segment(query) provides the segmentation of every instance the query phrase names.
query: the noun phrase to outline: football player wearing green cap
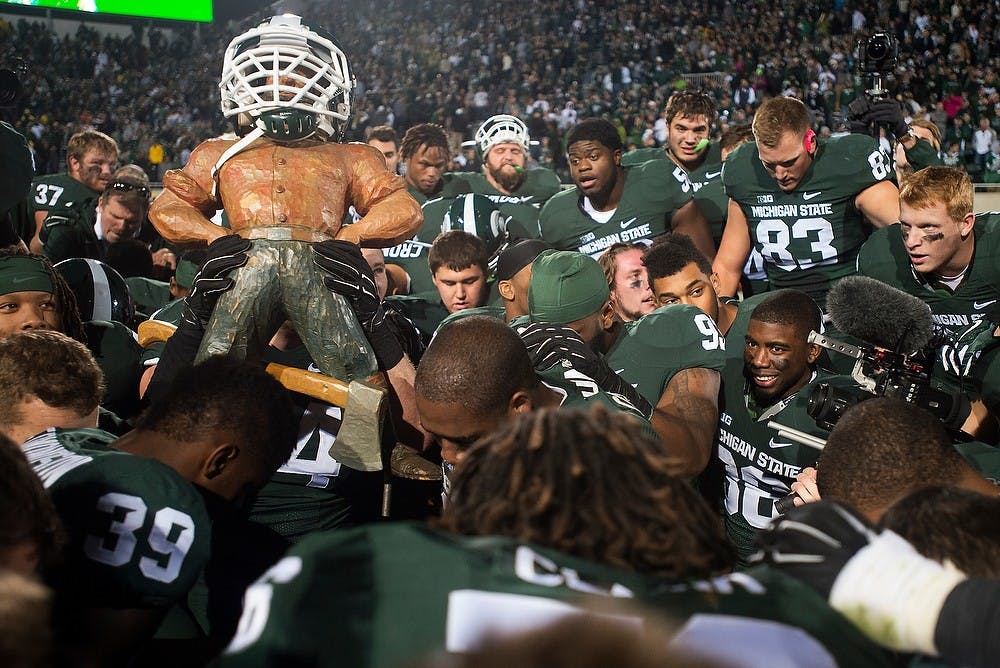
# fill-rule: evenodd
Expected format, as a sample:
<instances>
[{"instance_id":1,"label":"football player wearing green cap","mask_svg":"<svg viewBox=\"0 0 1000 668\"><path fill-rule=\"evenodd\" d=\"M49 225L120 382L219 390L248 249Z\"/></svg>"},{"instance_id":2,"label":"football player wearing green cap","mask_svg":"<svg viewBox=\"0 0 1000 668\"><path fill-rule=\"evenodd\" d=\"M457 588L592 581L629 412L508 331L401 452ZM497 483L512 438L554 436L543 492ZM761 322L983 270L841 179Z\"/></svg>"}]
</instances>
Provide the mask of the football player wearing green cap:
<instances>
[{"instance_id":1,"label":"football player wearing green cap","mask_svg":"<svg viewBox=\"0 0 1000 668\"><path fill-rule=\"evenodd\" d=\"M549 169L538 167L528 169L527 164L531 145L538 143L531 140L527 126L518 118L504 113L488 118L477 130L474 140L463 145L474 145L482 157L482 173L462 172L445 173L442 193L443 197L453 197L461 193L470 192L485 195L498 207L508 221L508 231L511 239L534 238L539 236L538 219L541 207L561 189L559 178Z\"/></svg>"},{"instance_id":2,"label":"football player wearing green cap","mask_svg":"<svg viewBox=\"0 0 1000 668\"><path fill-rule=\"evenodd\" d=\"M583 254L570 251L545 251L534 260L529 291L529 309L532 322L563 324L578 333L591 349L602 354L609 369L633 387L652 408L650 419L666 448L682 462L682 473L691 476L699 474L709 462L718 419L719 372L725 364L725 340L710 317L697 308L685 305L661 307L633 322L625 323L616 315L609 299L610 293L604 272L596 261ZM529 349L535 344L555 345L542 340L529 342Z\"/></svg>"},{"instance_id":3,"label":"football player wearing green cap","mask_svg":"<svg viewBox=\"0 0 1000 668\"><path fill-rule=\"evenodd\" d=\"M762 255L771 289L792 288L803 290L823 306L826 292L835 280L855 272L854 262L867 234L866 219L876 227L883 227L899 220L898 196L891 161L871 137L853 134L819 141L811 128L805 104L793 98L779 97L767 100L755 114L752 126L756 142L743 144L727 158L723 179L730 202L725 232L714 262L722 296L735 296L744 266L754 247Z\"/></svg>"},{"instance_id":4,"label":"football player wearing green cap","mask_svg":"<svg viewBox=\"0 0 1000 668\"><path fill-rule=\"evenodd\" d=\"M605 119L586 119L571 129L567 135L567 151L571 174L577 187L554 195L543 208L539 220L541 237L558 249L578 251L596 258L614 243L648 241L672 229L689 235L707 256L714 256L714 248L707 222L692 198L691 185L685 174L674 175L671 162L655 160L631 167L621 165L623 146L615 125Z\"/></svg>"}]
</instances>

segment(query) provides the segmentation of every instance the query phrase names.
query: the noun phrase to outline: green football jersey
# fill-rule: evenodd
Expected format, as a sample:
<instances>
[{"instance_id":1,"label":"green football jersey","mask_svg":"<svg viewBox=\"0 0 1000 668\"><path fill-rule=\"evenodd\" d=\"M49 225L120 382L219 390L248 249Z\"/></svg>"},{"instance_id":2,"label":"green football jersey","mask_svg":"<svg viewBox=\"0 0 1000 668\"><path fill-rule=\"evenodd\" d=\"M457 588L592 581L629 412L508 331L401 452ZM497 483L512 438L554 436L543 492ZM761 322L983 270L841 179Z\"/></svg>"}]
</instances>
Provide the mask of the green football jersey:
<instances>
[{"instance_id":1,"label":"green football jersey","mask_svg":"<svg viewBox=\"0 0 1000 668\"><path fill-rule=\"evenodd\" d=\"M642 423L643 429L649 436L658 441L659 437L653 429L649 419L623 395L600 389L596 381L573 367L569 360L563 360L550 368L540 371L536 369L536 373L545 385L562 396L561 407L588 410L595 404L599 404L610 411L627 413Z\"/></svg>"},{"instance_id":2,"label":"green football jersey","mask_svg":"<svg viewBox=\"0 0 1000 668\"><path fill-rule=\"evenodd\" d=\"M816 465L820 451L780 435L778 431L767 424L771 421L825 439L829 432L821 428L807 412L808 400L814 388L823 382L839 387L857 387L850 378L818 370L807 384L790 397L777 403L757 417L748 405L749 389L744 377L744 362L741 358L730 358L723 375L723 389L720 399L720 416L717 455L725 470L723 498L728 534L742 560L750 554L756 530L765 528L778 514L774 507L774 502L789 494L791 485L803 468Z\"/></svg>"},{"instance_id":3,"label":"green football jersey","mask_svg":"<svg viewBox=\"0 0 1000 668\"><path fill-rule=\"evenodd\" d=\"M516 191L508 195L495 188L482 173L466 172L451 172L444 175L442 197L452 197L468 192L485 195L496 204L499 209L508 219L507 226L508 234L511 239L536 238L540 236L538 221L541 208L549 199L561 190L561 184L557 175L551 170L544 168L526 169L524 181Z\"/></svg>"},{"instance_id":4,"label":"green football jersey","mask_svg":"<svg viewBox=\"0 0 1000 668\"><path fill-rule=\"evenodd\" d=\"M857 272L881 281L919 298L928 304L932 312L935 323L944 327L956 336L985 316L990 307L995 305L1000 297L1000 213L978 213L974 226L975 248L972 260L962 283L953 291L941 286L932 286L923 276L914 270L904 246L899 225L891 225L876 231L863 246L857 260Z\"/></svg>"},{"instance_id":5,"label":"green football jersey","mask_svg":"<svg viewBox=\"0 0 1000 668\"><path fill-rule=\"evenodd\" d=\"M434 652L467 652L476 649L487 636L529 631L582 611L581 606L598 607L612 600L639 604L680 623L672 644L716 656L726 664L751 655L759 666L792 665L816 667L888 665L885 654L808 587L771 569L759 568L706 581L678 582L611 567L503 537L454 536L410 523L392 523L314 535L299 545L247 590L243 615L236 635L217 664L226 668L290 665L394 668ZM637 607L614 608L616 617L631 624L642 624L644 612Z\"/></svg>"},{"instance_id":6,"label":"green football jersey","mask_svg":"<svg viewBox=\"0 0 1000 668\"><path fill-rule=\"evenodd\" d=\"M195 487L172 468L155 460L109 449L114 436L94 429L68 430L51 429L28 440L23 447L25 455L51 495L69 537L67 560L55 576L58 592L70 592L82 605L100 607L162 607L182 598L194 584L208 560L212 530L207 508Z\"/></svg>"},{"instance_id":7,"label":"green football jersey","mask_svg":"<svg viewBox=\"0 0 1000 668\"><path fill-rule=\"evenodd\" d=\"M585 209L586 199L577 187L563 191L553 196L542 209L539 219L540 237L557 249L578 251L596 258L608 247L617 242L649 242L654 238L671 230L670 225L674 212L692 200L692 187L685 173L668 160L653 160L624 170L625 185L618 207L605 222L596 221Z\"/></svg>"},{"instance_id":8,"label":"green football jersey","mask_svg":"<svg viewBox=\"0 0 1000 668\"><path fill-rule=\"evenodd\" d=\"M637 320L624 324L624 331L606 355L607 364L630 384L654 407L658 404L662 393L673 376L679 371L690 368L706 368L721 371L725 364L725 340L710 317L698 308L682 304L661 307Z\"/></svg>"},{"instance_id":9,"label":"green football jersey","mask_svg":"<svg viewBox=\"0 0 1000 668\"><path fill-rule=\"evenodd\" d=\"M386 263L399 265L406 271L410 278L409 294L420 294L436 291L427 259L433 241L442 231L442 221L452 201L439 198L430 201L425 199L422 208L424 216L424 221L420 230L411 238L392 247L382 249Z\"/></svg>"},{"instance_id":10,"label":"green football jersey","mask_svg":"<svg viewBox=\"0 0 1000 668\"><path fill-rule=\"evenodd\" d=\"M760 161L756 143L750 142L738 147L727 159L722 177L727 195L738 203L746 218L751 242L764 259L766 271L772 289L795 288L806 292L822 306L828 289L838 278L855 273L855 260L869 230L862 213L855 204L855 198L862 191L880 182L895 179L891 161L869 136L848 135L821 141L812 165L792 192L783 192Z\"/></svg>"},{"instance_id":11,"label":"green football jersey","mask_svg":"<svg viewBox=\"0 0 1000 668\"><path fill-rule=\"evenodd\" d=\"M29 205L32 215L37 211L50 211L58 207L89 199L95 199L100 195L81 182L64 173L39 176L33 180L31 194L29 198Z\"/></svg>"}]
</instances>

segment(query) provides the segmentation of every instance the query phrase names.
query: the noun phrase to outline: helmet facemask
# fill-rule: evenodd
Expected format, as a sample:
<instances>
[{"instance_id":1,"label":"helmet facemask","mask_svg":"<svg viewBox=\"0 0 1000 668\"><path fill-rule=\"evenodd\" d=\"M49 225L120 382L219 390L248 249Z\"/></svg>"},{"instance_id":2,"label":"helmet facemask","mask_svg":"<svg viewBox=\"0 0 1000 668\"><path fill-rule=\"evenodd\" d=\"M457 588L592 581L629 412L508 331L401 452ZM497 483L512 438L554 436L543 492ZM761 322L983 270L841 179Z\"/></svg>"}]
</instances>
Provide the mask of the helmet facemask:
<instances>
[{"instance_id":1,"label":"helmet facemask","mask_svg":"<svg viewBox=\"0 0 1000 668\"><path fill-rule=\"evenodd\" d=\"M222 112L228 118L238 118L244 113L267 136L280 141L296 141L320 132L328 138L339 138L347 126L351 111L351 94L354 84L346 56L325 31L312 29L302 23L300 17L288 14L272 17L269 21L233 39L226 50L220 87Z\"/></svg>"}]
</instances>

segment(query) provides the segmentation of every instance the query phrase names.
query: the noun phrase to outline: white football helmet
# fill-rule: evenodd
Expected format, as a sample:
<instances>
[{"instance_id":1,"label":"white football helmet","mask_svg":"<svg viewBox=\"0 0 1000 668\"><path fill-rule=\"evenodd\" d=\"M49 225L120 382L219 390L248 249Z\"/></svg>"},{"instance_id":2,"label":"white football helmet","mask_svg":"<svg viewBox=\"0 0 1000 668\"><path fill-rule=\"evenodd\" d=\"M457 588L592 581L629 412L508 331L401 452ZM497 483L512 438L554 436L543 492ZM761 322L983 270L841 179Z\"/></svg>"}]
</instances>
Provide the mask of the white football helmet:
<instances>
[{"instance_id":1,"label":"white football helmet","mask_svg":"<svg viewBox=\"0 0 1000 668\"><path fill-rule=\"evenodd\" d=\"M346 128L351 112L351 93L355 85L346 56L325 30L312 28L302 22L301 17L291 14L282 14L234 38L226 49L220 85L222 112L228 118L236 118L245 113L255 126L274 139L292 141L310 136L318 131L330 138L339 138Z\"/></svg>"},{"instance_id":2,"label":"white football helmet","mask_svg":"<svg viewBox=\"0 0 1000 668\"><path fill-rule=\"evenodd\" d=\"M532 143L530 137L527 126L520 120L514 116L505 114L499 114L491 117L484 122L476 132L474 140L475 144L480 150L484 158L492 147L500 143L517 143L527 154Z\"/></svg>"}]
</instances>

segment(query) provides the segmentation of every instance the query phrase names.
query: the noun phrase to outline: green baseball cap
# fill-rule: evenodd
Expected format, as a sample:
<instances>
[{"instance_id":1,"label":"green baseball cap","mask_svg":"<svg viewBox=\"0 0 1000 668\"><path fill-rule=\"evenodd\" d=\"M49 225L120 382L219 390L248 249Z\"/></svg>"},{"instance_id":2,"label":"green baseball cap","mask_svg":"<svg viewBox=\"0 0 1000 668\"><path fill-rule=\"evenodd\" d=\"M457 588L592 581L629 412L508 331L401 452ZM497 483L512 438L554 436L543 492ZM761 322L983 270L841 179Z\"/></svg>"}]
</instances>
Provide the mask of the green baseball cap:
<instances>
[{"instance_id":1,"label":"green baseball cap","mask_svg":"<svg viewBox=\"0 0 1000 668\"><path fill-rule=\"evenodd\" d=\"M530 316L533 322L569 323L593 314L601 309L609 298L609 287L603 271L596 260L579 252L547 250L539 254L532 264L532 273L528 296Z\"/></svg>"}]
</instances>

